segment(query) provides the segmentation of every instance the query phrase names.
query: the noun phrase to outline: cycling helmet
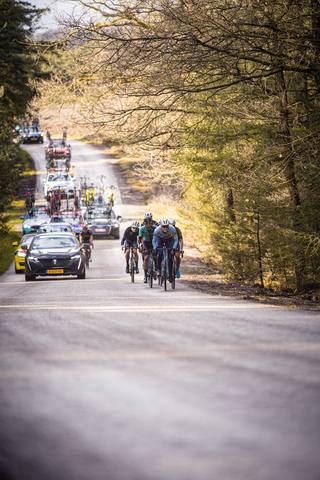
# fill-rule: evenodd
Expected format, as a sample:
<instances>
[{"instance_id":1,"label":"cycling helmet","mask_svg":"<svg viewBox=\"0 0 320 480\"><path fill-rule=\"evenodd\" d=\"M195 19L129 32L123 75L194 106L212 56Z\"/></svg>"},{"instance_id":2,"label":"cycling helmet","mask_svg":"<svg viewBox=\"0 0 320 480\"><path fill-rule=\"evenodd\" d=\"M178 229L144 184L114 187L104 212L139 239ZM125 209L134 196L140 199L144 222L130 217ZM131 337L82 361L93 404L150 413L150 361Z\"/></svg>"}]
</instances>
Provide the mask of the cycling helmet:
<instances>
[{"instance_id":1,"label":"cycling helmet","mask_svg":"<svg viewBox=\"0 0 320 480\"><path fill-rule=\"evenodd\" d=\"M163 218L159 220L159 225L162 226L169 226L169 222L168 219L165 219Z\"/></svg>"},{"instance_id":2,"label":"cycling helmet","mask_svg":"<svg viewBox=\"0 0 320 480\"><path fill-rule=\"evenodd\" d=\"M140 224L139 221L135 220L132 222L132 223L131 227L135 228L139 228Z\"/></svg>"},{"instance_id":3,"label":"cycling helmet","mask_svg":"<svg viewBox=\"0 0 320 480\"><path fill-rule=\"evenodd\" d=\"M147 212L145 215L145 217L151 217L152 220L153 214L151 212Z\"/></svg>"},{"instance_id":4,"label":"cycling helmet","mask_svg":"<svg viewBox=\"0 0 320 480\"><path fill-rule=\"evenodd\" d=\"M87 224L83 226L83 230L88 230L88 225Z\"/></svg>"},{"instance_id":5,"label":"cycling helmet","mask_svg":"<svg viewBox=\"0 0 320 480\"><path fill-rule=\"evenodd\" d=\"M144 220L145 224L147 222L151 222L152 221L152 217L148 216L145 216Z\"/></svg>"},{"instance_id":6,"label":"cycling helmet","mask_svg":"<svg viewBox=\"0 0 320 480\"><path fill-rule=\"evenodd\" d=\"M169 224L175 226L175 222L176 223L174 219L169 219L168 222L169 220Z\"/></svg>"}]
</instances>

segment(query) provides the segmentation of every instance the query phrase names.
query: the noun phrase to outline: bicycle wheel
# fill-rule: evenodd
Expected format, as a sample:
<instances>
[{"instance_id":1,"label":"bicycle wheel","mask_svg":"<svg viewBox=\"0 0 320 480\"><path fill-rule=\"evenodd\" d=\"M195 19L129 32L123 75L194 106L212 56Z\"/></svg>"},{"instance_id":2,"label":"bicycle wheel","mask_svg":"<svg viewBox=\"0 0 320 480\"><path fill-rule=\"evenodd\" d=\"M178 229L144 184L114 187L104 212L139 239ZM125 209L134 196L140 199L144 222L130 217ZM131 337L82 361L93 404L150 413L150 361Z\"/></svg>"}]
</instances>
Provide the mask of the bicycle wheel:
<instances>
[{"instance_id":1,"label":"bicycle wheel","mask_svg":"<svg viewBox=\"0 0 320 480\"><path fill-rule=\"evenodd\" d=\"M130 270L131 278L131 282L134 283L134 276L135 264L134 260L133 251L131 251L130 260Z\"/></svg>"},{"instance_id":2,"label":"bicycle wheel","mask_svg":"<svg viewBox=\"0 0 320 480\"><path fill-rule=\"evenodd\" d=\"M167 261L168 260L164 259L163 264L163 283L164 289L166 292L167 288Z\"/></svg>"},{"instance_id":3,"label":"bicycle wheel","mask_svg":"<svg viewBox=\"0 0 320 480\"><path fill-rule=\"evenodd\" d=\"M151 289L153 285L154 269L154 264L153 259L149 259L148 277L149 288L150 287Z\"/></svg>"}]
</instances>

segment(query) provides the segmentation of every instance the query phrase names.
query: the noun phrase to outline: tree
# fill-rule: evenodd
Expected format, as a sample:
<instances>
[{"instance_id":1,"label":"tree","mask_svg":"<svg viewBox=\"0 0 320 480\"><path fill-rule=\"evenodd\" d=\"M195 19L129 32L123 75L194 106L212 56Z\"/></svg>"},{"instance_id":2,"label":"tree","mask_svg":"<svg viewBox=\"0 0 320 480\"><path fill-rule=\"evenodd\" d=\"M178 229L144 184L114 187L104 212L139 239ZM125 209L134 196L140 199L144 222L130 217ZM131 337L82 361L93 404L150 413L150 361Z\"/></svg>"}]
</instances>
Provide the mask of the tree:
<instances>
[{"instance_id":1,"label":"tree","mask_svg":"<svg viewBox=\"0 0 320 480\"><path fill-rule=\"evenodd\" d=\"M32 81L43 76L41 68L42 60L39 50L32 40L35 22L43 11L33 7L27 2L11 0L0 0L0 56L1 60L0 67L0 155L1 159L0 166L0 232L4 233L6 229L6 220L3 214L4 210L10 203L18 183L20 158L19 149L17 145L13 143L10 130L16 117L24 115L32 98L36 95L37 91Z\"/></svg>"}]
</instances>

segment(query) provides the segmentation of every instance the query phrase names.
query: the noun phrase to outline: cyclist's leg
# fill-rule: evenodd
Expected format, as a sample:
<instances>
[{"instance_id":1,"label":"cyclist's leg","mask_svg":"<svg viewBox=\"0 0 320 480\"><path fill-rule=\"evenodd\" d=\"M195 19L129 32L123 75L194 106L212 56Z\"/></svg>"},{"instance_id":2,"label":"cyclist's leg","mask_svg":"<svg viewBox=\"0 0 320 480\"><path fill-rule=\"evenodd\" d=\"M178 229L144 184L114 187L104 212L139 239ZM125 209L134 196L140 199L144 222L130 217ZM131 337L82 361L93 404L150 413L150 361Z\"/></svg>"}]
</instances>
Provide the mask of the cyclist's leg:
<instances>
[{"instance_id":1,"label":"cyclist's leg","mask_svg":"<svg viewBox=\"0 0 320 480\"><path fill-rule=\"evenodd\" d=\"M138 246L136 242L133 242L132 247L133 245L133 252L136 266L135 267L136 272L137 274L139 273L138 264L138 254L137 249L138 251Z\"/></svg>"},{"instance_id":2,"label":"cyclist's leg","mask_svg":"<svg viewBox=\"0 0 320 480\"><path fill-rule=\"evenodd\" d=\"M179 269L181 260L180 253L180 248L179 245L175 251L175 256L176 268L176 272L177 278L180 278L180 273Z\"/></svg>"},{"instance_id":3,"label":"cyclist's leg","mask_svg":"<svg viewBox=\"0 0 320 480\"><path fill-rule=\"evenodd\" d=\"M161 275L161 265L163 253L163 248L162 250L163 244L163 240L161 237L157 237L156 241L157 245L157 275Z\"/></svg>"},{"instance_id":4,"label":"cyclist's leg","mask_svg":"<svg viewBox=\"0 0 320 480\"><path fill-rule=\"evenodd\" d=\"M125 251L126 267L126 273L129 273L129 261L130 249L130 245L126 240L125 245Z\"/></svg>"},{"instance_id":5,"label":"cyclist's leg","mask_svg":"<svg viewBox=\"0 0 320 480\"><path fill-rule=\"evenodd\" d=\"M150 255L150 250L144 247L143 250L143 258L144 276L144 283L147 283L148 267Z\"/></svg>"},{"instance_id":6,"label":"cyclist's leg","mask_svg":"<svg viewBox=\"0 0 320 480\"><path fill-rule=\"evenodd\" d=\"M173 254L172 250L173 246L173 240L170 238L166 240L166 244L168 252L168 258L169 276L169 281L172 282L172 274L173 258Z\"/></svg>"}]
</instances>

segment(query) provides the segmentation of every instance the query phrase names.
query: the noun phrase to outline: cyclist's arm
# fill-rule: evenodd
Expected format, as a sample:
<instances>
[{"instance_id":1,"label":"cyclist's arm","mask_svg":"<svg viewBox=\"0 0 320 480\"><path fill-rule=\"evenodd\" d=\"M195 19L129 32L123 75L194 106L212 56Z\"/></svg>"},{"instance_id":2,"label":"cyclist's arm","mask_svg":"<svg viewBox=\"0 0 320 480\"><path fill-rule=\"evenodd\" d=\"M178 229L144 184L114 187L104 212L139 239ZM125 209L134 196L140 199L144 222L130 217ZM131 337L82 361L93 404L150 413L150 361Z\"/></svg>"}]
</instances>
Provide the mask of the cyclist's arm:
<instances>
[{"instance_id":1,"label":"cyclist's arm","mask_svg":"<svg viewBox=\"0 0 320 480\"><path fill-rule=\"evenodd\" d=\"M174 228L175 231L173 233L174 244L173 247L174 249L177 248L178 244L179 246L179 241L178 236L175 229Z\"/></svg>"}]
</instances>

